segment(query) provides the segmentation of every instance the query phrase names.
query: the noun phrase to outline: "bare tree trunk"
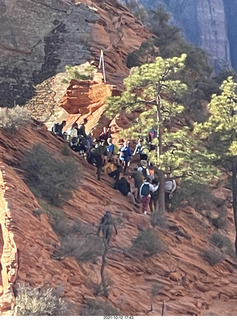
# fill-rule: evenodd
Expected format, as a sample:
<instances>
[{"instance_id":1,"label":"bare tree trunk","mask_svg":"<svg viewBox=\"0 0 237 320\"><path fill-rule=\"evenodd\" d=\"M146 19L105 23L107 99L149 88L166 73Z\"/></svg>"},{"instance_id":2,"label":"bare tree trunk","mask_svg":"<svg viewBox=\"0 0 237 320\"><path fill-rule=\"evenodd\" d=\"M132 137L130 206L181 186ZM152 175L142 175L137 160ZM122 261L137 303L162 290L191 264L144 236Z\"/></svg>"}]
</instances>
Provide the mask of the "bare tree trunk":
<instances>
[{"instance_id":1,"label":"bare tree trunk","mask_svg":"<svg viewBox=\"0 0 237 320\"><path fill-rule=\"evenodd\" d=\"M160 161L160 155L161 157L163 151L162 148L162 129L160 124L161 122L161 98L159 94L157 96L157 130L158 134L157 151L157 162L159 167ZM163 215L165 211L165 183L164 172L161 170L159 170L160 177L159 196L159 209L157 213L156 211L156 214Z\"/></svg>"},{"instance_id":2,"label":"bare tree trunk","mask_svg":"<svg viewBox=\"0 0 237 320\"><path fill-rule=\"evenodd\" d=\"M165 301L163 301L162 310L161 316L165 316L166 314L166 305Z\"/></svg>"},{"instance_id":3,"label":"bare tree trunk","mask_svg":"<svg viewBox=\"0 0 237 320\"><path fill-rule=\"evenodd\" d=\"M159 215L163 215L165 212L165 182L164 171L162 170L160 170L160 178L159 195L159 208L158 213Z\"/></svg>"},{"instance_id":4,"label":"bare tree trunk","mask_svg":"<svg viewBox=\"0 0 237 320\"><path fill-rule=\"evenodd\" d=\"M108 292L106 284L105 274L104 273L105 268L107 261L106 263L106 258L109 248L109 246L106 240L104 239L103 238L105 248L104 251L102 258L102 262L100 274L101 274L101 284L103 288L103 295L108 298Z\"/></svg>"},{"instance_id":5,"label":"bare tree trunk","mask_svg":"<svg viewBox=\"0 0 237 320\"><path fill-rule=\"evenodd\" d=\"M162 153L162 132L160 124L161 118L161 98L159 94L157 97L157 132L158 136L157 147L157 163L159 166L160 162L160 157Z\"/></svg>"},{"instance_id":6,"label":"bare tree trunk","mask_svg":"<svg viewBox=\"0 0 237 320\"><path fill-rule=\"evenodd\" d=\"M236 160L234 157L232 160L232 191L233 201L233 205L234 221L236 234L235 239L235 252L237 256L237 180L236 182L237 176L237 165Z\"/></svg>"}]
</instances>

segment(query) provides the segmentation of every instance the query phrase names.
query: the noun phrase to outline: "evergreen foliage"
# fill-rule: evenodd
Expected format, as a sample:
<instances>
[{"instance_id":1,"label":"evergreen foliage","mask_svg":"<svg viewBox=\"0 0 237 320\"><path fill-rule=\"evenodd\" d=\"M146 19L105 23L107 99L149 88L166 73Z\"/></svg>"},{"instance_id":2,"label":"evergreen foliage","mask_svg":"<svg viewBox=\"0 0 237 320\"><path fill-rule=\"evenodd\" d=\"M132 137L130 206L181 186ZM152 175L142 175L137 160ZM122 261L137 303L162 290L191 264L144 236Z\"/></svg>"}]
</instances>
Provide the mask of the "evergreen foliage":
<instances>
[{"instance_id":1,"label":"evergreen foliage","mask_svg":"<svg viewBox=\"0 0 237 320\"><path fill-rule=\"evenodd\" d=\"M179 120L184 108L179 102L180 95L186 90L187 86L179 80L174 80L173 76L183 69L186 56L182 55L179 57L164 59L158 56L154 63L145 64L140 67L133 68L129 77L124 80L126 90L122 93L121 97L113 97L108 100L107 105L107 116L111 118L117 114L123 111L127 113L137 112L141 115L135 121L133 125L122 133L123 137L136 139L139 137L146 137L150 128L156 128L158 133L158 140L153 140L157 145L157 150L152 151L148 154L152 162L159 163L160 168L175 175L195 177L196 181L209 176L208 172L215 172L214 168L209 164L212 158L202 146L196 141L188 127L184 127L176 132L171 132L174 123ZM157 160L157 151L159 154Z\"/></svg>"},{"instance_id":2,"label":"evergreen foliage","mask_svg":"<svg viewBox=\"0 0 237 320\"><path fill-rule=\"evenodd\" d=\"M170 24L169 22L170 16L161 5L155 10L148 11L149 19L145 22L150 28L155 36L151 41L151 39L142 44L139 49L129 54L127 58L127 66L130 68L134 66L140 66L145 60L148 55L155 56L159 55L164 58L171 58L175 56L179 56L184 53L187 55L186 64L183 70L179 75L179 79L188 85L188 89L182 96L182 102L187 112L189 112L190 116L199 122L207 120L207 116L202 112L205 104L205 100L210 101L211 95L218 92L218 85L215 80L211 78L212 69L208 64L206 53L200 48L196 47L185 40L179 28ZM146 46L146 51L142 48ZM137 9L133 8L135 13Z\"/></svg>"},{"instance_id":3,"label":"evergreen foliage","mask_svg":"<svg viewBox=\"0 0 237 320\"><path fill-rule=\"evenodd\" d=\"M94 75L95 67L96 66L85 64L84 65L76 66L66 66L66 69L67 77L62 80L63 83L71 83L69 82L73 79L79 80L92 80Z\"/></svg>"},{"instance_id":4,"label":"evergreen foliage","mask_svg":"<svg viewBox=\"0 0 237 320\"><path fill-rule=\"evenodd\" d=\"M215 154L215 164L217 164L226 172L232 176L232 185L233 205L235 228L237 231L237 138L236 134L237 120L237 84L232 77L228 77L222 84L220 87L221 94L213 94L209 107L210 117L205 123L196 125L195 132L198 137L202 139L206 139L210 141L209 147ZM236 238L235 247L237 253L237 235Z\"/></svg>"}]
</instances>

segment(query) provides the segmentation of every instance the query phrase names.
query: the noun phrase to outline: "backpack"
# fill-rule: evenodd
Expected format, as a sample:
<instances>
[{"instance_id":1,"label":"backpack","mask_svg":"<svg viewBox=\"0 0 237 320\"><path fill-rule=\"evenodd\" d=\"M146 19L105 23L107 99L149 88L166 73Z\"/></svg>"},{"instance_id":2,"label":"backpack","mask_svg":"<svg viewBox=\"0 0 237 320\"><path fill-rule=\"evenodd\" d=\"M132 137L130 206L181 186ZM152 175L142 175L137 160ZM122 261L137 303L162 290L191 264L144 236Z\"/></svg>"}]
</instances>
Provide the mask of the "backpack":
<instances>
[{"instance_id":1,"label":"backpack","mask_svg":"<svg viewBox=\"0 0 237 320\"><path fill-rule=\"evenodd\" d=\"M142 166L142 173L145 178L147 178L147 168L143 168Z\"/></svg>"},{"instance_id":2,"label":"backpack","mask_svg":"<svg viewBox=\"0 0 237 320\"><path fill-rule=\"evenodd\" d=\"M148 196L150 193L150 188L148 183L144 183L146 184L143 184L141 191L141 195L144 196Z\"/></svg>"},{"instance_id":3,"label":"backpack","mask_svg":"<svg viewBox=\"0 0 237 320\"><path fill-rule=\"evenodd\" d=\"M59 123L55 123L52 129L52 133L53 132L56 134L60 133L60 124Z\"/></svg>"}]
</instances>

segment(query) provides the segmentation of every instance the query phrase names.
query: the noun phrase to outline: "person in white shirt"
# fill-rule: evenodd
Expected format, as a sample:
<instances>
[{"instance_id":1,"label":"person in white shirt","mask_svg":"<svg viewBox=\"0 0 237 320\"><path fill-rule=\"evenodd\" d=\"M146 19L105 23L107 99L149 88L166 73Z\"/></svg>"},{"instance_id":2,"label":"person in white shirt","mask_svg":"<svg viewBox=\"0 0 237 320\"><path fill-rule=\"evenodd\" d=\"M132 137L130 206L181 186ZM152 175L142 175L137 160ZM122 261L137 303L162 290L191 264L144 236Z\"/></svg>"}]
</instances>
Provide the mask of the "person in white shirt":
<instances>
[{"instance_id":1,"label":"person in white shirt","mask_svg":"<svg viewBox=\"0 0 237 320\"><path fill-rule=\"evenodd\" d=\"M166 209L169 210L170 208L170 200L174 191L175 191L176 187L177 187L176 182L174 179L170 179L170 180L165 181L165 201Z\"/></svg>"},{"instance_id":2,"label":"person in white shirt","mask_svg":"<svg viewBox=\"0 0 237 320\"><path fill-rule=\"evenodd\" d=\"M159 184L155 185L151 184L151 180L150 178L146 178L145 182L141 185L139 194L142 202L142 211L146 216L151 196L150 192L154 192L159 188Z\"/></svg>"}]
</instances>

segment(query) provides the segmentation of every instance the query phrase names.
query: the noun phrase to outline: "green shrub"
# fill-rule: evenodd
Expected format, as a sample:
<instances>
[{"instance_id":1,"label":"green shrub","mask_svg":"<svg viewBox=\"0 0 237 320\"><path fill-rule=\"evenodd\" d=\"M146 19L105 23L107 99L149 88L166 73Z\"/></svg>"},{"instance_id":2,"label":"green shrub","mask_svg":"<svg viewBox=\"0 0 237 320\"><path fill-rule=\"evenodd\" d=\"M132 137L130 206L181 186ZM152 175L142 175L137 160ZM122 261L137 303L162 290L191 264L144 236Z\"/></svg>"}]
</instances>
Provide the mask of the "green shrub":
<instances>
[{"instance_id":1,"label":"green shrub","mask_svg":"<svg viewBox=\"0 0 237 320\"><path fill-rule=\"evenodd\" d=\"M226 227L228 223L227 214L226 209L225 211L224 209L219 211L219 214L217 218L211 218L211 223L216 227L222 229Z\"/></svg>"},{"instance_id":2,"label":"green shrub","mask_svg":"<svg viewBox=\"0 0 237 320\"><path fill-rule=\"evenodd\" d=\"M165 250L165 246L164 245L152 231L151 229L147 229L149 230L144 230L139 232L138 236L134 239L132 241L133 246L142 250L148 253L149 256L151 256L159 252L161 252Z\"/></svg>"},{"instance_id":3,"label":"green shrub","mask_svg":"<svg viewBox=\"0 0 237 320\"><path fill-rule=\"evenodd\" d=\"M214 197L213 196L208 185L197 183L189 181L184 181L181 183L181 187L176 189L171 200L171 210L175 211L177 209L188 205L194 208L198 211L206 210L211 208L211 205Z\"/></svg>"},{"instance_id":4,"label":"green shrub","mask_svg":"<svg viewBox=\"0 0 237 320\"><path fill-rule=\"evenodd\" d=\"M32 191L37 197L42 198L46 200L51 204L58 206L62 206L66 200L70 198L73 190L75 190L78 186L79 180L82 176L81 171L75 161L71 159L64 161L62 161L56 158L42 146L39 144L34 146L31 150L26 152L23 160L21 164L21 168L26 171L27 177L27 182Z\"/></svg>"},{"instance_id":5,"label":"green shrub","mask_svg":"<svg viewBox=\"0 0 237 320\"><path fill-rule=\"evenodd\" d=\"M155 284L157 283L153 284L152 285L151 296L154 297L160 294L161 290L163 289L163 285L159 284Z\"/></svg>"},{"instance_id":6,"label":"green shrub","mask_svg":"<svg viewBox=\"0 0 237 320\"><path fill-rule=\"evenodd\" d=\"M66 66L66 68L67 78L65 78L61 81L68 84L72 79L81 80L92 80L94 76L95 66L91 65L90 65L88 63L78 66Z\"/></svg>"},{"instance_id":7,"label":"green shrub","mask_svg":"<svg viewBox=\"0 0 237 320\"><path fill-rule=\"evenodd\" d=\"M85 306L82 308L81 313L82 316L108 316L119 315L119 311L108 302L106 301L100 300L96 300L88 299L86 302Z\"/></svg>"},{"instance_id":8,"label":"green shrub","mask_svg":"<svg viewBox=\"0 0 237 320\"><path fill-rule=\"evenodd\" d=\"M97 257L102 255L104 249L102 241L99 239L97 235L91 234L79 237L79 236L70 234L63 237L61 242L62 244L55 254L63 257L66 256L71 256L75 257L78 262L83 261L90 261L96 259Z\"/></svg>"},{"instance_id":9,"label":"green shrub","mask_svg":"<svg viewBox=\"0 0 237 320\"><path fill-rule=\"evenodd\" d=\"M52 289L48 289L44 290L40 288L32 288L25 284L21 284L23 285L18 285L16 299L17 316L54 316L61 315L65 314L66 310L66 305L64 301L59 297L54 294Z\"/></svg>"},{"instance_id":10,"label":"green shrub","mask_svg":"<svg viewBox=\"0 0 237 320\"><path fill-rule=\"evenodd\" d=\"M168 223L167 219L164 214L156 213L158 212L153 212L151 215L151 222L152 226L158 226L163 229L166 229L168 225Z\"/></svg>"},{"instance_id":11,"label":"green shrub","mask_svg":"<svg viewBox=\"0 0 237 320\"><path fill-rule=\"evenodd\" d=\"M19 128L24 126L31 121L31 116L29 110L25 107L15 106L17 107L11 108L0 108L0 127L2 127L7 134L15 134Z\"/></svg>"},{"instance_id":12,"label":"green shrub","mask_svg":"<svg viewBox=\"0 0 237 320\"><path fill-rule=\"evenodd\" d=\"M47 214L51 221L58 221L56 220L64 221L65 224L65 222L66 216L64 212L64 211L57 207L55 207L47 203L46 201L39 199L38 201L40 205L44 210Z\"/></svg>"},{"instance_id":13,"label":"green shrub","mask_svg":"<svg viewBox=\"0 0 237 320\"><path fill-rule=\"evenodd\" d=\"M201 254L204 260L205 260L212 266L213 266L220 262L224 259L224 257L223 253L219 252L221 251L215 248L209 248L205 250L201 252Z\"/></svg>"},{"instance_id":14,"label":"green shrub","mask_svg":"<svg viewBox=\"0 0 237 320\"><path fill-rule=\"evenodd\" d=\"M232 257L236 258L235 257L235 255L233 247L231 242L229 238L222 235L218 233L213 233L210 239L211 243L215 246L223 251Z\"/></svg>"}]
</instances>

